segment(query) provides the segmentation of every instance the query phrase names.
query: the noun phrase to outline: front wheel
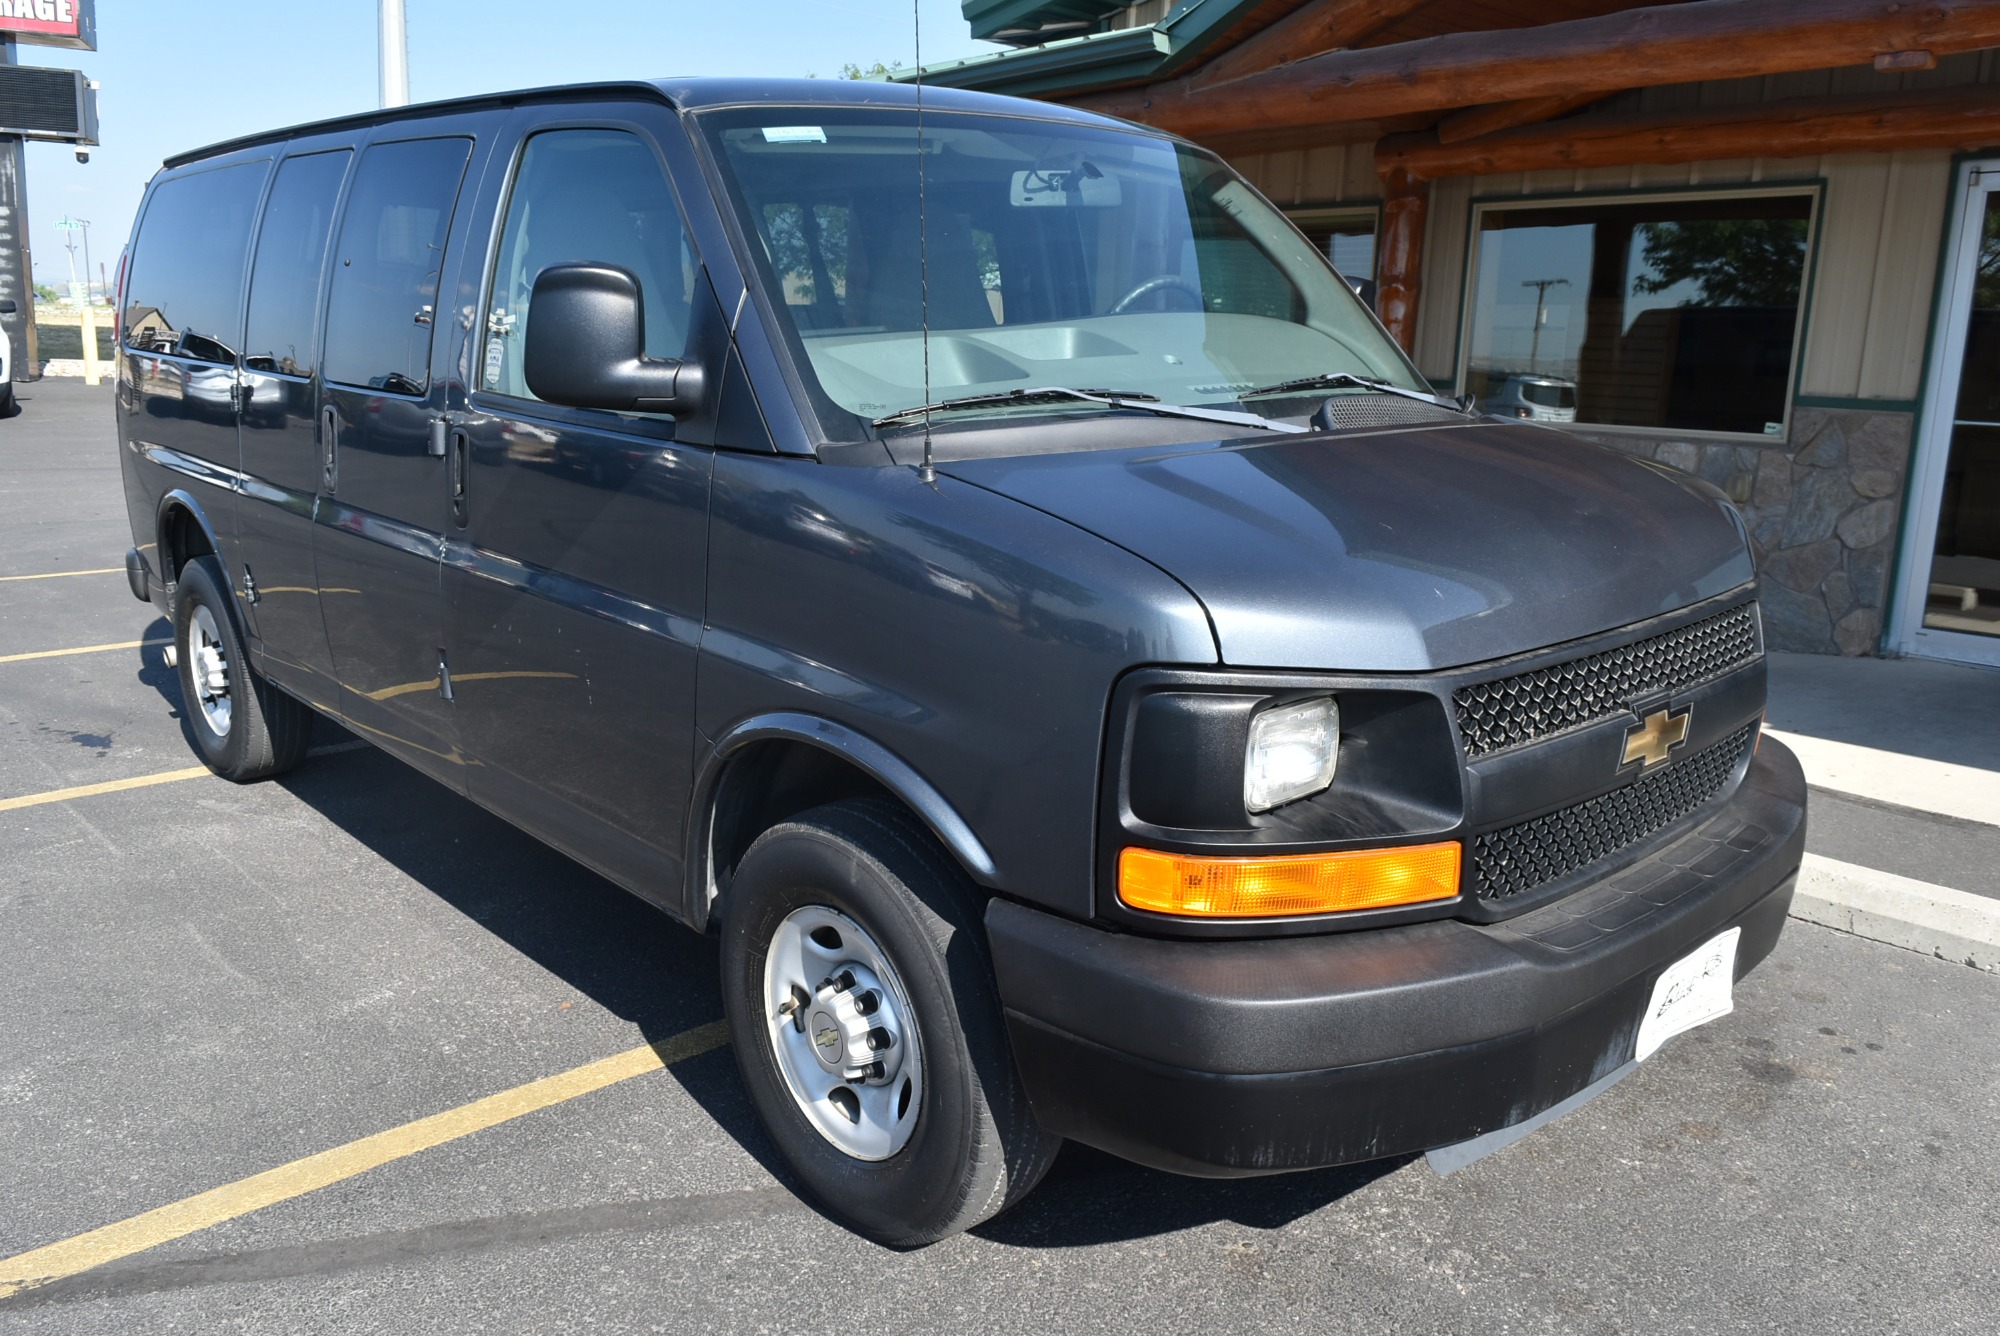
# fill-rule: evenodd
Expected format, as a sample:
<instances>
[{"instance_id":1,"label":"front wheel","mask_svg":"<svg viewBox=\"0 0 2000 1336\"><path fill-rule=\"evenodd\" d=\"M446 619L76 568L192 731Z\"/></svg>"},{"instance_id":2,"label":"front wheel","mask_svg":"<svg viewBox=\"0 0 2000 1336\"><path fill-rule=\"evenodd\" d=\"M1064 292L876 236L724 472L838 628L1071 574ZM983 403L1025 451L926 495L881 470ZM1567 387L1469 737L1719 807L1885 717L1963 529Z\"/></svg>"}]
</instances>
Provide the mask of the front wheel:
<instances>
[{"instance_id":1,"label":"front wheel","mask_svg":"<svg viewBox=\"0 0 2000 1336\"><path fill-rule=\"evenodd\" d=\"M184 563L175 587L173 602L174 642L184 705L202 760L220 776L241 783L266 778L292 768L304 758L310 738L312 716L309 708L266 682L252 670L228 603L227 582L215 557L203 556Z\"/></svg>"},{"instance_id":2,"label":"front wheel","mask_svg":"<svg viewBox=\"0 0 2000 1336\"><path fill-rule=\"evenodd\" d=\"M824 805L765 831L743 857L730 884L723 929L724 1002L740 1069L762 1119L786 1161L823 1208L861 1233L895 1246L919 1246L967 1229L1021 1199L1044 1175L1061 1142L1035 1122L1015 1071L972 887L926 829L892 802L869 800Z\"/></svg>"}]
</instances>

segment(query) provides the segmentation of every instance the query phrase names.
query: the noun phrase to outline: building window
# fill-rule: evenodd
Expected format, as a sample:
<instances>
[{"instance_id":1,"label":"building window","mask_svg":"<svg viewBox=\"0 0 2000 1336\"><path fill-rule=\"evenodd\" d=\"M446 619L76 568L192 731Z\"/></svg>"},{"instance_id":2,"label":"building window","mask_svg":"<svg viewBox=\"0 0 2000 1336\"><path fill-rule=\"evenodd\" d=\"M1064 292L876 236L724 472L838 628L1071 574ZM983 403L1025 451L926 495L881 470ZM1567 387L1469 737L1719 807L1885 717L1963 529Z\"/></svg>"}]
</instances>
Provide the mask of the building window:
<instances>
[{"instance_id":1,"label":"building window","mask_svg":"<svg viewBox=\"0 0 2000 1336\"><path fill-rule=\"evenodd\" d=\"M1462 388L1494 412L1537 420L1694 432L1777 435L1783 432L1799 341L1800 312L1817 191L1796 190L1716 196L1477 205Z\"/></svg>"},{"instance_id":2,"label":"building window","mask_svg":"<svg viewBox=\"0 0 2000 1336\"><path fill-rule=\"evenodd\" d=\"M1288 216L1372 307L1375 294L1375 256L1379 211L1375 206L1356 208L1289 211Z\"/></svg>"}]
</instances>

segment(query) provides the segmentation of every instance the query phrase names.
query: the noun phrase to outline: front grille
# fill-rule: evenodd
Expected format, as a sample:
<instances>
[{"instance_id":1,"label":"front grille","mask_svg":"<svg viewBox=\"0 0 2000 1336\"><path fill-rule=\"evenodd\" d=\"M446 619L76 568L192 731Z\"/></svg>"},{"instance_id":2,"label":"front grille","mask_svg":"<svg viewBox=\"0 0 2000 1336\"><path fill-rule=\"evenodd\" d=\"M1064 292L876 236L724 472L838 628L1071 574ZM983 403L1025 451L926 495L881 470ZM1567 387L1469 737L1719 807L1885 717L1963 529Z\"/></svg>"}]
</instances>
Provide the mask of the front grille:
<instances>
[{"instance_id":1,"label":"front grille","mask_svg":"<svg viewBox=\"0 0 2000 1336\"><path fill-rule=\"evenodd\" d=\"M1549 736L1627 710L1635 697L1682 691L1757 657L1755 602L1748 602L1695 623L1625 646L1493 681L1465 686L1454 692L1455 711L1469 757Z\"/></svg>"},{"instance_id":2,"label":"front grille","mask_svg":"<svg viewBox=\"0 0 2000 1336\"><path fill-rule=\"evenodd\" d=\"M1708 748L1615 791L1534 819L1474 837L1470 848L1471 886L1479 899L1490 902L1511 899L1616 854L1688 816L1719 795L1750 744L1755 730L1751 725Z\"/></svg>"}]
</instances>

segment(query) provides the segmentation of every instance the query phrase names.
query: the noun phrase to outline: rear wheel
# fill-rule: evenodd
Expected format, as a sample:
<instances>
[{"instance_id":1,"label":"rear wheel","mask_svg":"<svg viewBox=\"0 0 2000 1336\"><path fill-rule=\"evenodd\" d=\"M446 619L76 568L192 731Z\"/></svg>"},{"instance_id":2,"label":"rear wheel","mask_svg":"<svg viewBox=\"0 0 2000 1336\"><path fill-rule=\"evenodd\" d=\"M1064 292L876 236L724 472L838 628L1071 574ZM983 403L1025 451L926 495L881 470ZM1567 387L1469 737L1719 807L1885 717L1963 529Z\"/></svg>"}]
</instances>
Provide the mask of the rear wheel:
<instances>
[{"instance_id":1,"label":"rear wheel","mask_svg":"<svg viewBox=\"0 0 2000 1336\"><path fill-rule=\"evenodd\" d=\"M271 685L252 670L229 606L226 582L214 556L203 556L184 563L174 591L173 615L176 658L185 709L202 759L216 773L235 782L248 782L276 775L299 764L307 751L313 717L309 708Z\"/></svg>"},{"instance_id":2,"label":"rear wheel","mask_svg":"<svg viewBox=\"0 0 2000 1336\"><path fill-rule=\"evenodd\" d=\"M894 1246L916 1246L965 1230L1021 1199L1044 1175L1061 1141L1035 1123L1013 1065L973 888L926 830L893 802L865 800L826 805L765 831L742 859L731 882L723 931L724 998L739 1068L780 1153L822 1208L860 1232Z\"/></svg>"}]
</instances>

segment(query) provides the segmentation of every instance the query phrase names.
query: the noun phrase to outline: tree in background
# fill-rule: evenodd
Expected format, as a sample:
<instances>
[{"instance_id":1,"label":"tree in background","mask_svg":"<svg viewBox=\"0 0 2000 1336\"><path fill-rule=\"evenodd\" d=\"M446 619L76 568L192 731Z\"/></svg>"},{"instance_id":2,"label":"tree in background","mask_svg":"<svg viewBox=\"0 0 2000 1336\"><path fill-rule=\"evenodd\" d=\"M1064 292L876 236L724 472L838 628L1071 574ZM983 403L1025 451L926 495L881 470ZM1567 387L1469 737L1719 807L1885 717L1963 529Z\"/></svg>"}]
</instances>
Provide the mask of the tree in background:
<instances>
[{"instance_id":1,"label":"tree in background","mask_svg":"<svg viewBox=\"0 0 2000 1336\"><path fill-rule=\"evenodd\" d=\"M1796 304L1801 288L1807 236L1807 220L1753 218L1644 223L1639 227L1647 271L1633 281L1636 295L1655 295L1686 281L1695 284L1697 291L1683 306L1772 308Z\"/></svg>"}]
</instances>

